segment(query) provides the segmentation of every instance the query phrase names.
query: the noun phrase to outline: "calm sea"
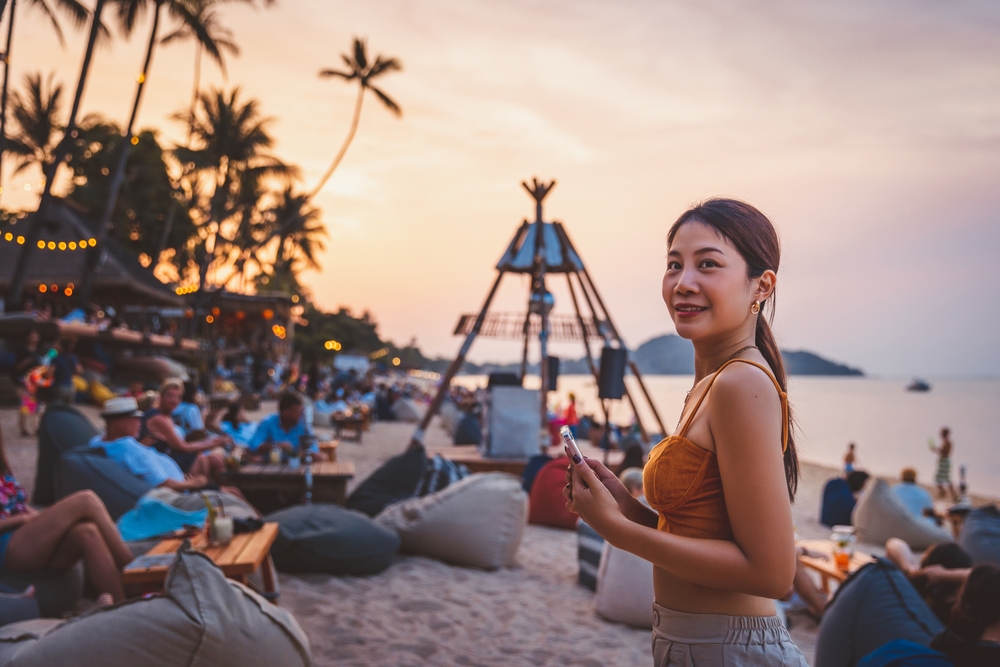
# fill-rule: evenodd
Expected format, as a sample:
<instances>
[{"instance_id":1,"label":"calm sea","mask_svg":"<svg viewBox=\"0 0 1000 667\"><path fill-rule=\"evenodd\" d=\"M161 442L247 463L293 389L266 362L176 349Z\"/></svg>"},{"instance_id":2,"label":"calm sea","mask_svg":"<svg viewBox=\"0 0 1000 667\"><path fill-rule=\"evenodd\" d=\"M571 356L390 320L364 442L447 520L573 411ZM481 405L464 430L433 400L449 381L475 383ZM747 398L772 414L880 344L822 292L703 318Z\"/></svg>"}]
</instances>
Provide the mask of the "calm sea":
<instances>
[{"instance_id":1,"label":"calm sea","mask_svg":"<svg viewBox=\"0 0 1000 667\"><path fill-rule=\"evenodd\" d=\"M936 436L942 426L950 426L954 443L953 468L956 484L959 465L966 465L970 492L1000 498L1000 380L934 380L930 393L905 392L906 379L884 379L794 376L790 379L789 396L796 421L799 453L802 460L840 467L848 441L857 442L858 466L882 475L895 476L905 466L915 467L920 482L932 481L936 460L928 446L928 439ZM685 395L692 383L691 376L643 376L646 384L668 429L674 429ZM589 376L561 376L551 402L565 405L569 391L576 393L580 414L600 413L595 381ZM626 399L612 402L612 422L627 423L632 417ZM485 386L484 376L463 376L455 380L466 386ZM648 429L655 422L640 403L640 412ZM632 395L641 395L632 377L626 379ZM527 386L540 386L537 377L528 377Z\"/></svg>"}]
</instances>

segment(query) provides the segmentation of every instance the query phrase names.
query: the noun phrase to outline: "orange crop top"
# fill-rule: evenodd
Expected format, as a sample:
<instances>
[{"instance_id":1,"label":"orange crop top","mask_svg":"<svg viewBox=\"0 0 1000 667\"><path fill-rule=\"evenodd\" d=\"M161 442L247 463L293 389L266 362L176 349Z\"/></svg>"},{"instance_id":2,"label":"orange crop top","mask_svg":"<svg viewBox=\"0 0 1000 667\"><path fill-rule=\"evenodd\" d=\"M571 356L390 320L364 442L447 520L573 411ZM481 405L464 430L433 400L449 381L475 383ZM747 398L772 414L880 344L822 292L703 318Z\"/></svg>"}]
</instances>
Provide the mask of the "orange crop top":
<instances>
[{"instance_id":1,"label":"orange crop top","mask_svg":"<svg viewBox=\"0 0 1000 667\"><path fill-rule=\"evenodd\" d=\"M778 391L782 408L782 452L787 448L788 422L787 396L769 370L756 362L737 358L724 363L714 375L678 434L664 439L650 452L643 476L644 491L650 506L660 514L657 529L679 535L707 539L721 539L732 540L733 536L725 501L721 478L715 454L696 445L685 437L688 428L718 375L731 363L739 362L752 364L767 373Z\"/></svg>"}]
</instances>

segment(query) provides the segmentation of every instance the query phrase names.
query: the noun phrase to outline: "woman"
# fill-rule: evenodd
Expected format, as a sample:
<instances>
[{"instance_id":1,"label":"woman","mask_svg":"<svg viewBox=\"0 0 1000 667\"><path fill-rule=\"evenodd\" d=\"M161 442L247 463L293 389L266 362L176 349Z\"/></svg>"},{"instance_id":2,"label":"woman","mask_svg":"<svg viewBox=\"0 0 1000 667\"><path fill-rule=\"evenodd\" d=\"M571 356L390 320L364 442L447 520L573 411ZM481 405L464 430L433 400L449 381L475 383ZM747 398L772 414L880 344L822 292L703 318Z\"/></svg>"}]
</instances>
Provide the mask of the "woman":
<instances>
[{"instance_id":1,"label":"woman","mask_svg":"<svg viewBox=\"0 0 1000 667\"><path fill-rule=\"evenodd\" d=\"M953 445L950 439L950 429L944 426L940 431L941 443L940 447L931 449L938 456L938 460L936 468L935 481L938 491L939 497L944 498L948 492L955 501L959 499L951 479L951 457Z\"/></svg>"},{"instance_id":2,"label":"woman","mask_svg":"<svg viewBox=\"0 0 1000 667\"><path fill-rule=\"evenodd\" d=\"M762 310L773 301L780 255L777 235L769 220L752 206L735 200L712 199L684 213L669 230L667 266L662 288L663 297L678 334L692 341L695 352L695 383L687 397L677 433L653 448L644 471L644 488L651 510L632 497L608 469L592 459L573 460L565 493L569 507L613 545L653 562L654 568L653 649L654 665L805 665L805 660L776 616L774 601L792 586L796 563L791 508L799 474L780 354Z\"/></svg>"},{"instance_id":3,"label":"woman","mask_svg":"<svg viewBox=\"0 0 1000 667\"><path fill-rule=\"evenodd\" d=\"M132 559L132 554L121 538L102 501L92 491L81 491L60 500L46 510L36 511L26 504L24 489L19 485L7 462L0 434L0 539L0 571L19 572L32 572L50 569L61 570L70 568L82 558L87 576L100 595L99 602L106 605L125 598L121 571Z\"/></svg>"},{"instance_id":4,"label":"woman","mask_svg":"<svg viewBox=\"0 0 1000 667\"><path fill-rule=\"evenodd\" d=\"M226 466L222 457L208 451L229 442L228 436L218 435L190 442L186 440L186 432L172 421L171 415L182 401L184 385L180 379L172 378L162 382L158 407L150 410L144 415L139 438L141 442L171 456L178 464L184 473L195 475L202 474L214 481Z\"/></svg>"},{"instance_id":5,"label":"woman","mask_svg":"<svg viewBox=\"0 0 1000 667\"><path fill-rule=\"evenodd\" d=\"M244 406L238 401L234 401L229 404L220 424L220 430L231 438L236 446L247 448L252 440L257 428L257 423L248 420Z\"/></svg>"}]
</instances>

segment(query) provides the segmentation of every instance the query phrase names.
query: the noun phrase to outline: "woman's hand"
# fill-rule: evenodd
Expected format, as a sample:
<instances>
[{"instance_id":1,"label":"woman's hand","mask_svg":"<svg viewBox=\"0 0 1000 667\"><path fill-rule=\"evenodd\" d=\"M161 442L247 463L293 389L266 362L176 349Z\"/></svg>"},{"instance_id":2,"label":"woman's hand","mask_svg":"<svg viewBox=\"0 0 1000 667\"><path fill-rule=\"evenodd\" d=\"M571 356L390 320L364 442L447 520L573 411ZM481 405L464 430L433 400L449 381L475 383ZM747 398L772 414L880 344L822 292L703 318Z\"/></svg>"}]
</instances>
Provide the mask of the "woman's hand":
<instances>
[{"instance_id":1,"label":"woman's hand","mask_svg":"<svg viewBox=\"0 0 1000 667\"><path fill-rule=\"evenodd\" d=\"M585 459L577 463L570 463L570 482L563 492L567 500L566 508L577 514L599 533L606 536L615 520L625 517L615 498Z\"/></svg>"},{"instance_id":2,"label":"woman's hand","mask_svg":"<svg viewBox=\"0 0 1000 667\"><path fill-rule=\"evenodd\" d=\"M640 504L629 492L616 475L596 459L584 458L582 463L589 466L601 483L609 492L617 503L622 513L628 516L636 504ZM572 486L572 470L575 464L571 463L567 468L566 475L567 488ZM566 450L567 458L571 454ZM570 501L572 498L567 496Z\"/></svg>"}]
</instances>

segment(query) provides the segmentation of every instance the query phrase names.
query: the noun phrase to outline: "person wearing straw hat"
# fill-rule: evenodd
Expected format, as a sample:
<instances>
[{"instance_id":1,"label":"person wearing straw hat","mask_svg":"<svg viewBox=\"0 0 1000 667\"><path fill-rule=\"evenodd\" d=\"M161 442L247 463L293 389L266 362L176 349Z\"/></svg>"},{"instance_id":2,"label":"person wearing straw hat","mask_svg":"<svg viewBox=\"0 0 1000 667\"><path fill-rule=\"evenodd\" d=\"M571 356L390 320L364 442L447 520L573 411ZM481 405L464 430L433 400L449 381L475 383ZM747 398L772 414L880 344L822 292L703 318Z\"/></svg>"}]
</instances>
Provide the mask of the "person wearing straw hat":
<instances>
[{"instance_id":1,"label":"person wearing straw hat","mask_svg":"<svg viewBox=\"0 0 1000 667\"><path fill-rule=\"evenodd\" d=\"M176 461L169 456L139 442L138 437L142 414L134 397L118 397L107 400L101 413L106 423L106 434L94 436L89 443L91 447L103 449L107 457L115 461L152 486L169 488L176 491L196 490L209 486L209 479L203 474L185 475Z\"/></svg>"}]
</instances>

